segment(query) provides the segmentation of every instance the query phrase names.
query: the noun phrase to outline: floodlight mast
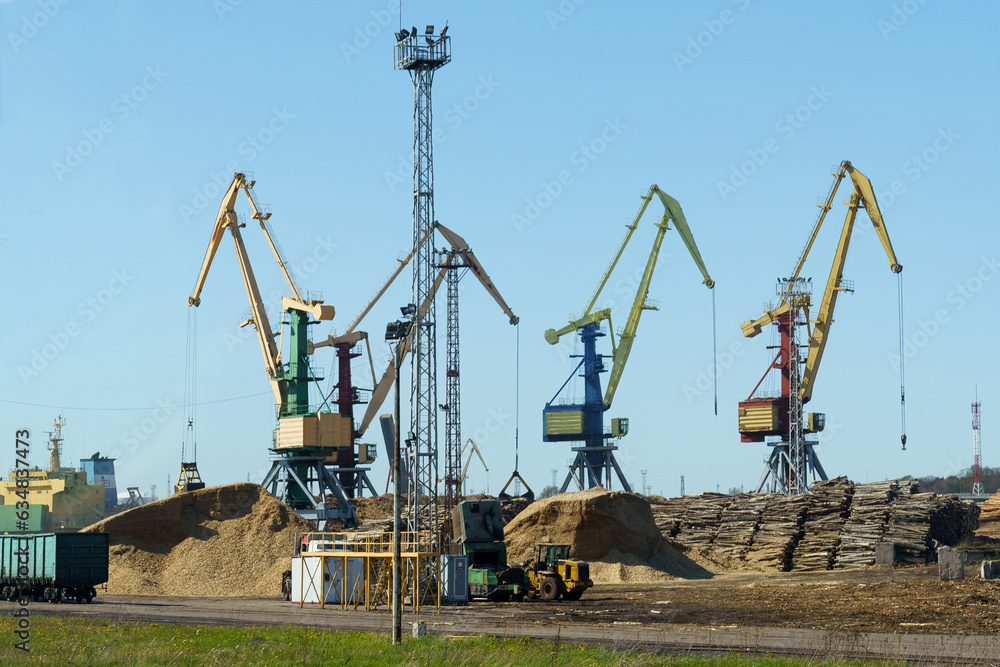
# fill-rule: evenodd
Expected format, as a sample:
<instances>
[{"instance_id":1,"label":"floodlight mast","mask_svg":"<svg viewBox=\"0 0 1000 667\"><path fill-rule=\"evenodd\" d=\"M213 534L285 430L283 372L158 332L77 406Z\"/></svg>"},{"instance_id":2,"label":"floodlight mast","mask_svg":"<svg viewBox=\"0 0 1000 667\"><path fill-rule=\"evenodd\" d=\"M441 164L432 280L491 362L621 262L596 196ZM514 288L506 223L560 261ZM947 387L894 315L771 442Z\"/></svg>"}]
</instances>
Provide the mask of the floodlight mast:
<instances>
[{"instance_id":1,"label":"floodlight mast","mask_svg":"<svg viewBox=\"0 0 1000 667\"><path fill-rule=\"evenodd\" d=\"M395 69L409 71L414 88L414 154L413 245L416 254L413 262L412 304L424 304L432 293L435 278L433 228L434 220L433 165L433 139L431 93L434 72L451 61L450 38L444 33L434 40L434 26L427 25L425 39L420 40L415 26L395 44ZM413 439L413 480L415 487L407 498L410 531L427 530L436 542L438 535L437 495L437 405L435 331L435 309L432 300L428 308L419 308L413 317L411 372L410 429L409 439Z\"/></svg>"}]
</instances>

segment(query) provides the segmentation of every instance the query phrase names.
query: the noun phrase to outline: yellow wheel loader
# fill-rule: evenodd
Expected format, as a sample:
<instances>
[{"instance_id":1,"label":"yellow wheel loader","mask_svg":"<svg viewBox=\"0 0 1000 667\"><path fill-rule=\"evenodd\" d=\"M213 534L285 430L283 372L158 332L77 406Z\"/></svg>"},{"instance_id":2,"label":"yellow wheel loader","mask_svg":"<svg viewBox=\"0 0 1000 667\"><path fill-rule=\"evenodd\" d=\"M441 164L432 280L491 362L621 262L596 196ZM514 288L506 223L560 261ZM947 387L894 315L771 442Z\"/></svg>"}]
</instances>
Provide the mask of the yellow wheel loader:
<instances>
[{"instance_id":1,"label":"yellow wheel loader","mask_svg":"<svg viewBox=\"0 0 1000 667\"><path fill-rule=\"evenodd\" d=\"M568 600L579 600L585 590L594 585L589 576L589 566L587 562L569 558L569 545L559 544L538 544L536 557L524 564L525 581L530 597L552 602L562 597Z\"/></svg>"}]
</instances>

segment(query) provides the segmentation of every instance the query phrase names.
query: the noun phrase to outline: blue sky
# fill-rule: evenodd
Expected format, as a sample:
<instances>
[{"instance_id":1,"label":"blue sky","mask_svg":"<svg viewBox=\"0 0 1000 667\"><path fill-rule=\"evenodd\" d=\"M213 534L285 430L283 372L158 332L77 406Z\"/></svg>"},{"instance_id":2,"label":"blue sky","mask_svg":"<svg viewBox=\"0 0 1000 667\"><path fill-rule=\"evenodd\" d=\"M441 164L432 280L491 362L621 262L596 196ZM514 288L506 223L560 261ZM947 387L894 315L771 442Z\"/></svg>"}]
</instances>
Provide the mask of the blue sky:
<instances>
[{"instance_id":1,"label":"blue sky","mask_svg":"<svg viewBox=\"0 0 1000 667\"><path fill-rule=\"evenodd\" d=\"M7 361L0 372L0 424L34 430L33 461L44 462L44 434L60 411L67 417L65 457L75 460L99 450L118 457L119 486L162 487L176 478L180 455L187 305L223 190L236 170L255 173L260 201L272 207L274 230L306 289L322 291L339 312L331 327L344 327L407 248L411 233L412 86L407 75L393 70L393 32L401 25L449 24L454 61L436 74L434 86L437 219L466 237L521 321L519 412L515 404L515 331L471 275L462 282L463 434L478 441L491 471L470 467L471 489L499 491L513 468L517 412L522 474L536 490L565 475L569 446L541 443L541 409L571 372L571 346L548 346L541 335L583 308L641 196L653 182L680 201L717 288L719 415L700 375L713 368L711 295L675 232L668 233L650 293L662 310L645 314L610 416L629 416L631 429L618 454L630 481L675 496L684 474L688 493L755 485L767 448L739 443L735 405L749 394L769 361L767 335L745 341L738 326L774 297L774 279L790 272L839 161L849 160L873 182L904 275L908 449L900 451L896 276L862 213L845 272L857 291L841 298L810 408L829 416L820 456L829 473L867 482L902 475L948 474L971 465L970 405L977 384L983 407L984 465L997 465L992 428L1000 370L992 334L998 327L998 228L993 224L1000 54L993 34L1000 8L980 3L850 1L829 6L720 0L706 3L573 1L482 3L404 2L335 3L216 0L178 3L17 0L0 3L0 247L5 285ZM231 245L220 248L199 308L198 460L208 484L262 479L273 425L273 403L256 343L235 327L247 304ZM611 284L619 326L629 303L629 275L642 269L659 213L654 205ZM378 367L389 358L381 333L411 296L404 279L366 319ZM824 284L845 210L841 194L804 272ZM281 293L282 280L258 231L244 234L263 293ZM381 492L388 467L380 458L371 475ZM365 359L358 359L358 384L369 387ZM317 364L332 368L328 351Z\"/></svg>"}]
</instances>

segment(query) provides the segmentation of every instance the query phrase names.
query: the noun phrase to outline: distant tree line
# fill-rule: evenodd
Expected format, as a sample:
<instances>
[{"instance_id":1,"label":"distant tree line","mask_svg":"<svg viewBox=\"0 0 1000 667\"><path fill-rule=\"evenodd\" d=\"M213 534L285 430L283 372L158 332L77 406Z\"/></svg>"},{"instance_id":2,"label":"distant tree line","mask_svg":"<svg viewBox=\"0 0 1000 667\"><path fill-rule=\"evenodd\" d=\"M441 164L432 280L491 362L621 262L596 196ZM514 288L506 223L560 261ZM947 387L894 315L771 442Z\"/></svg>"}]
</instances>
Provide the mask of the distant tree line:
<instances>
[{"instance_id":1,"label":"distant tree line","mask_svg":"<svg viewBox=\"0 0 1000 667\"><path fill-rule=\"evenodd\" d=\"M973 485L972 472L971 467L946 477L930 476L917 478L920 482L920 488L922 492L935 492L940 494L961 493L971 493ZM1000 467L982 467L982 477L984 492L988 494L994 494L1000 487ZM902 479L913 479L913 476L907 476Z\"/></svg>"}]
</instances>

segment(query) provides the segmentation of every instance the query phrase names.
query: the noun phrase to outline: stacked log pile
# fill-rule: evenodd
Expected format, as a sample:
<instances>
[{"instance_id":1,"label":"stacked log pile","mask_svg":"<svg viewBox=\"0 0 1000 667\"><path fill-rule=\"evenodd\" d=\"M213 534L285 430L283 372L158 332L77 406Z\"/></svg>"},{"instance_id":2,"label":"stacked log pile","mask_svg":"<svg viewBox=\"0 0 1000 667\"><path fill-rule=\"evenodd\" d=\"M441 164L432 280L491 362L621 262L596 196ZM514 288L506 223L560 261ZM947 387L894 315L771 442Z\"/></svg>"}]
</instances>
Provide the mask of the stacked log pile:
<instances>
[{"instance_id":1,"label":"stacked log pile","mask_svg":"<svg viewBox=\"0 0 1000 667\"><path fill-rule=\"evenodd\" d=\"M767 496L768 501L761 518L754 540L744 558L746 562L769 569L787 571L791 569L793 552L802 535L802 525L809 502L809 495L787 496L774 494Z\"/></svg>"},{"instance_id":2,"label":"stacked log pile","mask_svg":"<svg viewBox=\"0 0 1000 667\"><path fill-rule=\"evenodd\" d=\"M759 494L741 494L732 497L732 502L722 511L718 532L712 544L713 554L727 558L743 560L755 538L762 514L767 504L768 496Z\"/></svg>"},{"instance_id":3,"label":"stacked log pile","mask_svg":"<svg viewBox=\"0 0 1000 667\"><path fill-rule=\"evenodd\" d=\"M1000 490L985 501L981 508L981 513L979 517L979 528L976 534L982 536L996 538L1000 538Z\"/></svg>"},{"instance_id":4,"label":"stacked log pile","mask_svg":"<svg viewBox=\"0 0 1000 667\"><path fill-rule=\"evenodd\" d=\"M662 535L680 544L734 564L745 563L756 569L793 570L821 570L873 566L876 545L883 541L896 543L899 562L915 564L926 563L936 542L954 546L971 539L979 523L979 508L973 503L960 501L954 496L920 493L918 480L901 480L855 485L844 478L813 483L812 493L795 496L772 494L743 494L732 496L713 493L669 499L654 496L649 499L655 521Z\"/></svg>"},{"instance_id":5,"label":"stacked log pile","mask_svg":"<svg viewBox=\"0 0 1000 667\"><path fill-rule=\"evenodd\" d=\"M668 499L656 495L648 497L653 515L656 523L663 536L673 540L680 530L683 518L692 497L684 496Z\"/></svg>"},{"instance_id":6,"label":"stacked log pile","mask_svg":"<svg viewBox=\"0 0 1000 667\"><path fill-rule=\"evenodd\" d=\"M888 527L892 501L899 495L899 485L896 481L856 484L851 504L849 517L844 525L840 538L840 547L837 553L835 566L839 568L860 567L875 565L875 545L883 539Z\"/></svg>"},{"instance_id":7,"label":"stacked log pile","mask_svg":"<svg viewBox=\"0 0 1000 667\"><path fill-rule=\"evenodd\" d=\"M956 545L971 538L978 526L979 508L975 503L961 501L954 495L940 496L934 493L917 493L897 498L892 506L890 525L886 533L885 540L896 544L897 561L910 564L925 564L931 558L931 547L935 541L943 544Z\"/></svg>"},{"instance_id":8,"label":"stacked log pile","mask_svg":"<svg viewBox=\"0 0 1000 667\"><path fill-rule=\"evenodd\" d=\"M691 496L682 520L680 530L674 539L687 547L703 551L709 549L716 537L721 521L722 513L732 500L732 496L716 493L705 493L698 496Z\"/></svg>"},{"instance_id":9,"label":"stacked log pile","mask_svg":"<svg viewBox=\"0 0 1000 667\"><path fill-rule=\"evenodd\" d=\"M832 480L815 482L812 486L812 491L806 517L802 527L803 536L796 546L792 558L792 570L832 570L840 541L840 534L848 517L854 485L843 476Z\"/></svg>"}]
</instances>

